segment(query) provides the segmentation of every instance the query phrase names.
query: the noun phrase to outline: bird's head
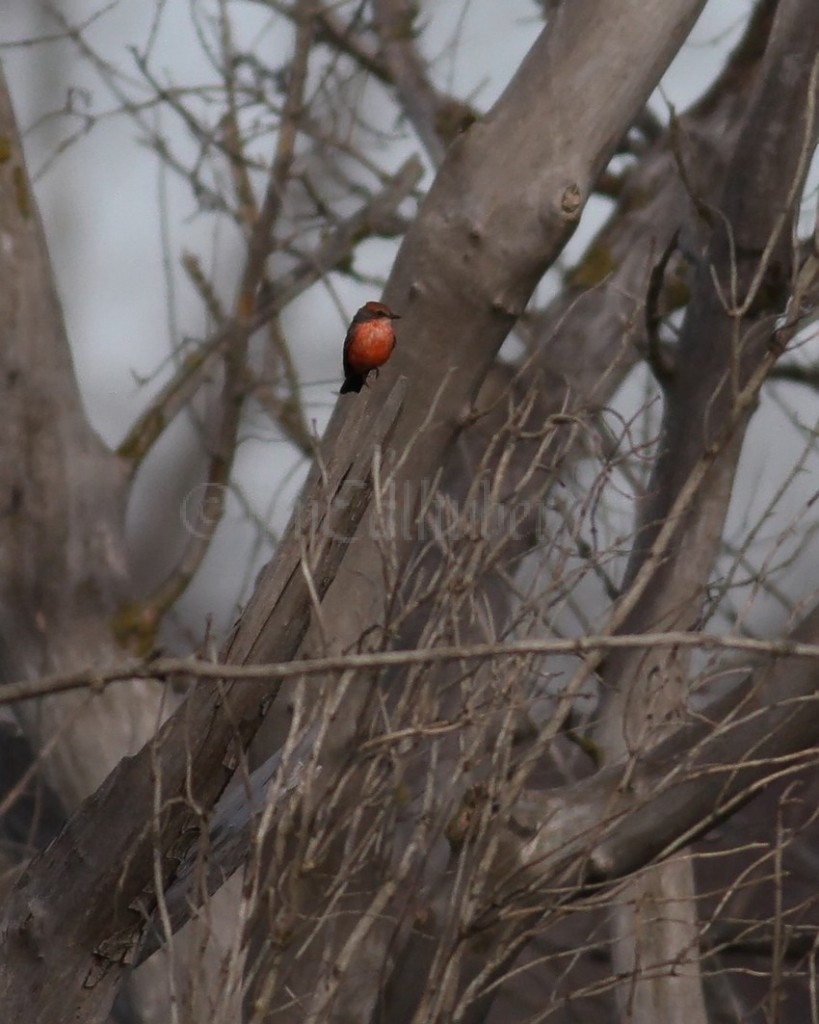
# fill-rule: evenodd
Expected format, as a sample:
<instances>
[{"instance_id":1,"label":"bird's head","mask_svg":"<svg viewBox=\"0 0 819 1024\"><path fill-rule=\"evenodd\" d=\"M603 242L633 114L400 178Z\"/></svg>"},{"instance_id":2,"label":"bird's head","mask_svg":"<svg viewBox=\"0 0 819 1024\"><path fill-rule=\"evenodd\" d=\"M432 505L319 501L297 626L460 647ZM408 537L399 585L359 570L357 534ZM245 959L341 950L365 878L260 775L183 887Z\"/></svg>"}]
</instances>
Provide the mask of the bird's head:
<instances>
[{"instance_id":1,"label":"bird's head","mask_svg":"<svg viewBox=\"0 0 819 1024\"><path fill-rule=\"evenodd\" d=\"M400 315L391 311L388 306L380 302L374 301L370 301L361 307L356 315L355 320L359 322L385 318L388 319L401 319Z\"/></svg>"}]
</instances>

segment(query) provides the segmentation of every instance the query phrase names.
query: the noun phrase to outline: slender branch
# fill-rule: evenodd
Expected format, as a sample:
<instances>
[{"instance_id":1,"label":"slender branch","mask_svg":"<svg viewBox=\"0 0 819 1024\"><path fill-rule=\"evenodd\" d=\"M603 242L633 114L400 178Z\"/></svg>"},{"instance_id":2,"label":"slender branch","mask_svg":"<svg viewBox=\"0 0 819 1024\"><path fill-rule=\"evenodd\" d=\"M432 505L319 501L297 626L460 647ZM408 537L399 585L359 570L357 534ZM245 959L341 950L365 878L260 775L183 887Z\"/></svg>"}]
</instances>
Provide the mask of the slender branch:
<instances>
[{"instance_id":1,"label":"slender branch","mask_svg":"<svg viewBox=\"0 0 819 1024\"><path fill-rule=\"evenodd\" d=\"M649 279L649 286L645 306L645 326L647 341L647 361L658 383L662 388L666 388L673 374L673 368L662 348L659 336L659 329L662 318L660 303L666 273L670 259L678 245L679 229L672 234L658 262L652 269Z\"/></svg>"},{"instance_id":2,"label":"slender branch","mask_svg":"<svg viewBox=\"0 0 819 1024\"><path fill-rule=\"evenodd\" d=\"M154 593L140 604L142 611L136 618L157 623L187 588L207 555L213 538L222 520L244 402L245 367L249 334L238 335L225 349L225 376L221 399L222 417L218 436L211 455L206 487L202 489L203 497L181 558ZM285 191L293 163L307 80L307 71L313 35L313 0L300 0L298 11L297 31L288 89L282 114L275 152L264 198L260 209L253 215L247 253L238 291L236 317L239 323L255 313L259 288L266 275L266 259L273 246L272 238L275 226L281 212ZM232 134L238 139L238 127L235 123L233 110L229 104L228 120L232 125ZM252 197L248 181L239 194Z\"/></svg>"},{"instance_id":3,"label":"slender branch","mask_svg":"<svg viewBox=\"0 0 819 1024\"><path fill-rule=\"evenodd\" d=\"M6 684L0 691L0 706L52 693L78 689L101 690L111 684L138 679L168 680L182 675L194 682L228 678L236 681L281 680L349 671L394 668L458 661L483 661L488 659L543 655L573 655L581 657L617 650L681 649L692 650L727 650L775 658L819 658L819 644L787 640L767 640L741 636L680 631L614 635L598 634L577 637L447 646L419 649L350 654L293 661L237 666L202 660L195 657L149 659L139 663L126 663L108 668L93 668Z\"/></svg>"},{"instance_id":4,"label":"slender branch","mask_svg":"<svg viewBox=\"0 0 819 1024\"><path fill-rule=\"evenodd\" d=\"M240 317L249 316L256 309L258 287L264 275L266 260L273 246L272 235L281 211L286 187L295 156L295 145L303 112L309 58L313 40L315 0L299 0L296 9L296 37L288 82L288 87L280 122L276 149L262 205L254 219L245 266L239 286L238 313Z\"/></svg>"},{"instance_id":5,"label":"slender branch","mask_svg":"<svg viewBox=\"0 0 819 1024\"><path fill-rule=\"evenodd\" d=\"M446 151L439 124L442 102L428 77L425 65L419 54L417 32L413 24L420 8L411 0L373 0L375 27L379 35L384 62L397 91L399 100L416 130L434 164L439 165Z\"/></svg>"},{"instance_id":6,"label":"slender branch","mask_svg":"<svg viewBox=\"0 0 819 1024\"><path fill-rule=\"evenodd\" d=\"M770 375L770 380L801 384L814 390L819 389L819 366L813 365L802 366L797 364L789 363L776 366Z\"/></svg>"}]
</instances>

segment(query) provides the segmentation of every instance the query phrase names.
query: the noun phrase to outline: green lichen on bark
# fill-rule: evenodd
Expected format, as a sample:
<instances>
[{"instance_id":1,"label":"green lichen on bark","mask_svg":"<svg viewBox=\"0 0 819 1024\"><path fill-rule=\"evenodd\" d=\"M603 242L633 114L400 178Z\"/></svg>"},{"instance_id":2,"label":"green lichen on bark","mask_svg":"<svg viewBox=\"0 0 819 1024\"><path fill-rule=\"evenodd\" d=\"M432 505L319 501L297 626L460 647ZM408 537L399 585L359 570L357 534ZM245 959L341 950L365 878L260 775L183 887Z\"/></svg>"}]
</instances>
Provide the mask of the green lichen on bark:
<instances>
[{"instance_id":1,"label":"green lichen on bark","mask_svg":"<svg viewBox=\"0 0 819 1024\"><path fill-rule=\"evenodd\" d=\"M595 287L604 281L616 268L616 263L609 247L599 242L590 248L581 262L567 274L567 283L571 288L586 289Z\"/></svg>"}]
</instances>

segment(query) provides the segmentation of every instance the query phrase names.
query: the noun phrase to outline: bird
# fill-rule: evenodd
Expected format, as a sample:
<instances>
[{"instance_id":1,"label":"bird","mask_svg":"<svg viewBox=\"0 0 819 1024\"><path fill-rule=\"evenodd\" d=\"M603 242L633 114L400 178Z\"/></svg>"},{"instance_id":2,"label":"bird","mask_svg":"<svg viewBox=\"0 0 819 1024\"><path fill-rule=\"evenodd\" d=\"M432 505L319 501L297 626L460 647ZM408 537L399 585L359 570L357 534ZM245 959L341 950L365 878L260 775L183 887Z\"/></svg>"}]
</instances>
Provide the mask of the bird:
<instances>
[{"instance_id":1,"label":"bird","mask_svg":"<svg viewBox=\"0 0 819 1024\"><path fill-rule=\"evenodd\" d=\"M400 315L391 311L385 304L369 300L355 314L346 334L343 350L343 364L344 380L339 393L360 392L370 372L385 364L394 350L396 338L391 321L400 319Z\"/></svg>"}]
</instances>

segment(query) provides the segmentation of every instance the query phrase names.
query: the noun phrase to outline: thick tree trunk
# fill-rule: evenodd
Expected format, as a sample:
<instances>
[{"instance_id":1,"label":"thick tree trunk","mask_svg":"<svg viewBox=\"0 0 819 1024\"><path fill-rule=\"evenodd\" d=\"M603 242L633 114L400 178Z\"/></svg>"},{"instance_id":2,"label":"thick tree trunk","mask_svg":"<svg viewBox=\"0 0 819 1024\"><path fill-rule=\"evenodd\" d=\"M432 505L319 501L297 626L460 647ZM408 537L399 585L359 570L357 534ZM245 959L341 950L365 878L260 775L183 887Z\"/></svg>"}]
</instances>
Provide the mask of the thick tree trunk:
<instances>
[{"instance_id":1,"label":"thick tree trunk","mask_svg":"<svg viewBox=\"0 0 819 1024\"><path fill-rule=\"evenodd\" d=\"M819 49L819 8L810 0L782 0L718 208L713 214L711 242L696 277L680 341L674 374L667 383L664 428L627 577L622 627L626 632L695 628L701 616L708 584L719 550L743 437L762 385L785 338L775 335L790 292L792 273L792 231L802 187L817 137L817 53ZM629 979L621 989L624 1020L650 1024L658 1019L685 1024L706 1019L698 978L698 927L691 905L695 895L691 867L683 859L654 868L622 893L620 906L614 911L614 971ZM598 736L608 761L626 760L657 740L686 706L689 656L665 652L615 653L604 666L609 695Z\"/></svg>"},{"instance_id":2,"label":"thick tree trunk","mask_svg":"<svg viewBox=\"0 0 819 1024\"><path fill-rule=\"evenodd\" d=\"M0 491L7 506L0 520L0 680L11 681L123 660L110 628L118 607L127 597L128 572L124 536L125 475L118 459L108 451L87 423L79 395L39 215L27 174L5 82L0 78L0 275L0 403L3 409L4 437L0 452ZM161 712L161 691L154 683L147 682L99 695L64 695L15 708L33 748L43 752L43 768L48 781L69 812L95 790L122 756L137 751L154 732Z\"/></svg>"},{"instance_id":3,"label":"thick tree trunk","mask_svg":"<svg viewBox=\"0 0 819 1024\"><path fill-rule=\"evenodd\" d=\"M467 415L501 343L543 273L570 237L592 186L697 17L702 3L619 3L604 5L583 0L560 6L496 106L454 142L402 246L384 296L389 305L402 313L401 340L380 384L402 372L411 382L410 395L394 437L397 460L382 471L405 509L414 509L422 487L433 482L442 458ZM364 902L350 907L349 922L321 932L314 949L330 948L290 961L281 973L281 992L270 997L273 1021L332 1013L362 1019L370 1012L384 964L389 916L381 907L377 916ZM390 589L414 545L414 535L399 530L390 547L391 564L386 565L374 516L357 535L323 606L323 629L311 632L304 649L311 654L354 649L363 636L370 643L380 643ZM318 759L322 770L315 799L345 768L374 691L361 679L338 706ZM317 987L318 956L332 963L360 920L369 922L366 935L356 932L355 972ZM293 899L310 935L323 913L323 877L306 875ZM261 901L255 949L267 948L269 937L266 903ZM331 440L347 420L347 408L340 403L327 431ZM332 702L333 681L324 689L311 686L311 702ZM359 412L369 416L384 388L363 396ZM258 988L249 994L254 1007L260 997ZM355 784L346 798L356 805ZM295 936L290 946L294 952L302 945Z\"/></svg>"}]
</instances>

